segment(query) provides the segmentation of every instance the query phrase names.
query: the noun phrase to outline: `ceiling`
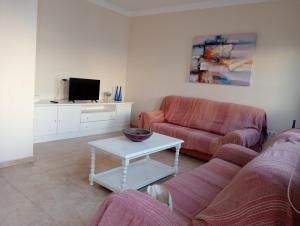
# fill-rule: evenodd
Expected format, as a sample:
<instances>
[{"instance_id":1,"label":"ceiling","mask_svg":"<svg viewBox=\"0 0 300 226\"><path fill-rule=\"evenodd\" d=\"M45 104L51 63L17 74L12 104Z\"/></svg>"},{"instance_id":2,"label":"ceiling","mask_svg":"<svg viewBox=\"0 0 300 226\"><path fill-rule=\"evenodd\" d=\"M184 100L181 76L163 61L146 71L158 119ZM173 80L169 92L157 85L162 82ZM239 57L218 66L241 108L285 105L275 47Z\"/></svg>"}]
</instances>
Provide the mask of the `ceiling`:
<instances>
[{"instance_id":1,"label":"ceiling","mask_svg":"<svg viewBox=\"0 0 300 226\"><path fill-rule=\"evenodd\" d=\"M249 4L254 3L258 3L265 2L273 0L89 0L89 1L101 6L122 14L128 16L140 16L156 14L163 13L184 11L188 10L210 8L215 7L219 7L233 5Z\"/></svg>"}]
</instances>

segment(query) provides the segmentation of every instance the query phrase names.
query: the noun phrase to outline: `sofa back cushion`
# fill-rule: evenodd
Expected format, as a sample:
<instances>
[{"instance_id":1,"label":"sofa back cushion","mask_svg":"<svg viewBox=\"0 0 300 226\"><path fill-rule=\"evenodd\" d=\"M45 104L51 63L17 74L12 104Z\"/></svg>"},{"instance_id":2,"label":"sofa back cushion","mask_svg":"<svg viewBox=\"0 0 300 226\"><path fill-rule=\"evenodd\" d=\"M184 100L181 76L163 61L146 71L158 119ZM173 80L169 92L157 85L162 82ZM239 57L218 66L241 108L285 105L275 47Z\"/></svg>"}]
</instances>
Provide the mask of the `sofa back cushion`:
<instances>
[{"instance_id":1,"label":"sofa back cushion","mask_svg":"<svg viewBox=\"0 0 300 226\"><path fill-rule=\"evenodd\" d=\"M161 109L165 114L165 118L167 122L183 126L207 131L222 135L224 135L232 131L247 128L253 128L257 129L261 132L266 123L266 113L261 109L243 105L228 103L213 101L205 99L174 96L167 96L162 103Z\"/></svg>"},{"instance_id":2,"label":"sofa back cushion","mask_svg":"<svg viewBox=\"0 0 300 226\"><path fill-rule=\"evenodd\" d=\"M292 132L296 135L286 139L282 139L278 140L271 146L250 162L243 168L239 172L234 178L215 198L208 206L196 216L196 220L203 223L199 225L300 225L295 223L297 215L293 210L289 202L287 192L291 176L293 175L290 185L290 195L293 205L300 209L300 196L296 194L300 191L300 130Z\"/></svg>"}]
</instances>

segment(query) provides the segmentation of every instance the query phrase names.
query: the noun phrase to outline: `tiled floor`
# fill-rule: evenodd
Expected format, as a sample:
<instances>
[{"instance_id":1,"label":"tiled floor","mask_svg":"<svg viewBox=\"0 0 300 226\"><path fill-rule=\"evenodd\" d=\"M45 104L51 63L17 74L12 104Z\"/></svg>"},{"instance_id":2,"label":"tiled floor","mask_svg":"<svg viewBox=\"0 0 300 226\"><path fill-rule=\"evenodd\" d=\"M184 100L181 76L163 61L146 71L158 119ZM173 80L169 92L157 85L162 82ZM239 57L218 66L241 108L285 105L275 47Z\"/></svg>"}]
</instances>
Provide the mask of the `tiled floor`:
<instances>
[{"instance_id":1,"label":"tiled floor","mask_svg":"<svg viewBox=\"0 0 300 226\"><path fill-rule=\"evenodd\" d=\"M35 163L0 169L0 226L80 226L89 225L91 219L97 208L109 193L111 192L98 185L90 186L88 182L90 159L87 142L90 141L120 135L115 133L115 134L102 135L68 140L37 144L34 147ZM97 153L97 171L105 170L120 165L119 161L105 154ZM187 171L200 165L202 162L193 158L181 154L180 159L180 172ZM173 164L174 156L174 152L170 151L166 151L153 155L152 157L168 164Z\"/></svg>"}]
</instances>

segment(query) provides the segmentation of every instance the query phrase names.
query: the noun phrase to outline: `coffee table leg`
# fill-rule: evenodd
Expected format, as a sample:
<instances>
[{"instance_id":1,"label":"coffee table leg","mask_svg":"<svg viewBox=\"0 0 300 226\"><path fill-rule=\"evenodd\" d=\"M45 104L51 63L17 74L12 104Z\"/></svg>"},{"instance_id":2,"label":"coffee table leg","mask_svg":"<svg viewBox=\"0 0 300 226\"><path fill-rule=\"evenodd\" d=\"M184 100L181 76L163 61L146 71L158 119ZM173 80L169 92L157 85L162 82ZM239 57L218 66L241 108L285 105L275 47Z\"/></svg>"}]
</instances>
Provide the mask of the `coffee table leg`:
<instances>
[{"instance_id":1,"label":"coffee table leg","mask_svg":"<svg viewBox=\"0 0 300 226\"><path fill-rule=\"evenodd\" d=\"M125 189L127 179L127 175L128 171L129 160L125 159L126 160L122 160L123 170L122 185L121 190L124 191Z\"/></svg>"},{"instance_id":2,"label":"coffee table leg","mask_svg":"<svg viewBox=\"0 0 300 226\"><path fill-rule=\"evenodd\" d=\"M96 162L95 153L96 152L95 148L92 147L90 150L91 152L91 164L90 173L89 177L90 185L94 185L93 181L95 173L95 160Z\"/></svg>"},{"instance_id":3,"label":"coffee table leg","mask_svg":"<svg viewBox=\"0 0 300 226\"><path fill-rule=\"evenodd\" d=\"M179 154L181 146L180 144L176 146L175 162L174 164L175 172L175 176L176 176L178 172L179 158Z\"/></svg>"}]
</instances>

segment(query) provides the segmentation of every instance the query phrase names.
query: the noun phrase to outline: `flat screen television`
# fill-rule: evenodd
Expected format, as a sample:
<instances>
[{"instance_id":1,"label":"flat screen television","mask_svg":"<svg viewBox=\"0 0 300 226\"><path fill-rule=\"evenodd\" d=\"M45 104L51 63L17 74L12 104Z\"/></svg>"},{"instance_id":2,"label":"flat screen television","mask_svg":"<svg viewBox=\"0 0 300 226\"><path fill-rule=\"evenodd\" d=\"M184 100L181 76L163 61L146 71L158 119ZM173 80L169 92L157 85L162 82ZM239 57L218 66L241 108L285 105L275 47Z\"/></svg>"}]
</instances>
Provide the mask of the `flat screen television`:
<instances>
[{"instance_id":1,"label":"flat screen television","mask_svg":"<svg viewBox=\"0 0 300 226\"><path fill-rule=\"evenodd\" d=\"M69 81L69 99L70 101L83 100L99 101L100 87L100 80L87 79L77 78L70 78Z\"/></svg>"}]
</instances>

